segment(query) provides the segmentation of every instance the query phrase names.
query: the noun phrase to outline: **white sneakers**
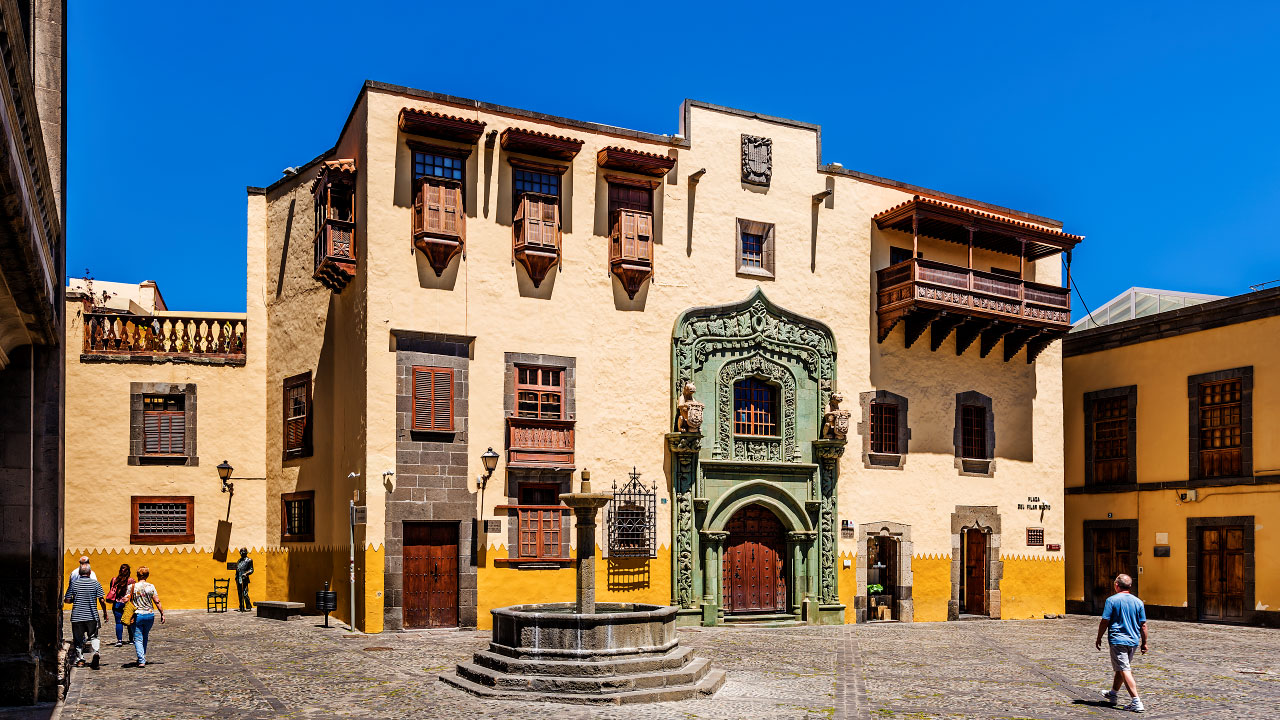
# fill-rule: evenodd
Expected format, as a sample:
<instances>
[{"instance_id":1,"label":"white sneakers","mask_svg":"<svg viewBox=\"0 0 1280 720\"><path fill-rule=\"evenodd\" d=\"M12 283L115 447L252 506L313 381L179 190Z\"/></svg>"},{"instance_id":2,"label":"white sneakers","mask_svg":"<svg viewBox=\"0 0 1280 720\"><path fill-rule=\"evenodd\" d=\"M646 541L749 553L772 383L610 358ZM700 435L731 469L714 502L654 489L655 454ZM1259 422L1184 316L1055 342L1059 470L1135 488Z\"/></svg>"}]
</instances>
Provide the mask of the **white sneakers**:
<instances>
[{"instance_id":1,"label":"white sneakers","mask_svg":"<svg viewBox=\"0 0 1280 720\"><path fill-rule=\"evenodd\" d=\"M1145 708L1142 702L1139 698L1134 698L1122 709L1133 712L1145 712ZM1107 691L1101 694L1105 701L1113 705L1117 704L1119 700L1117 691Z\"/></svg>"}]
</instances>

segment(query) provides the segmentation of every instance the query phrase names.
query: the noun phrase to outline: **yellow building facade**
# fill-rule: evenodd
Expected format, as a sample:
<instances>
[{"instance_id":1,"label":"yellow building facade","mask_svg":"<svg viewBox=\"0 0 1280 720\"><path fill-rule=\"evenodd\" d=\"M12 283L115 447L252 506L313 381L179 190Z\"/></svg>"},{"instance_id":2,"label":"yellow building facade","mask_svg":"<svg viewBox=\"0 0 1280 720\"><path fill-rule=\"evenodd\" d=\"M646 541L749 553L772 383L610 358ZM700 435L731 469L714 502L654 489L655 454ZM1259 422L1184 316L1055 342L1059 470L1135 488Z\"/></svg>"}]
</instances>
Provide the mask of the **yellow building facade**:
<instances>
[{"instance_id":1,"label":"yellow building facade","mask_svg":"<svg viewBox=\"0 0 1280 720\"><path fill-rule=\"evenodd\" d=\"M1270 347L1280 330L1280 290L1265 290L1070 334L1064 342L1068 609L1098 613L1118 572L1131 574L1151 617L1198 621L1276 625L1280 598L1280 566L1263 551L1280 519L1280 453L1272 408L1279 368Z\"/></svg>"},{"instance_id":2,"label":"yellow building facade","mask_svg":"<svg viewBox=\"0 0 1280 720\"><path fill-rule=\"evenodd\" d=\"M573 519L557 498L590 474L595 489L616 491L598 523L598 600L678 604L682 624L770 620L820 623L945 620L966 615L1026 618L1064 611L1061 338L1070 324L1060 260L1079 240L1052 220L823 164L818 126L690 101L681 106L680 134L661 136L372 82L365 84L332 149L268 187L248 189L249 331L243 366L211 366L208 379L182 363L136 367L82 357L83 372L142 382L195 382L201 397L255 376L260 385L231 408L229 446L200 451L200 469L168 467L156 481L178 488L189 469L201 524L224 513L213 463L227 458L249 493L261 488L258 518L232 524L231 545L255 547L264 559L266 598L307 602L326 580L339 592L338 618L350 618L348 592L355 596L355 625L367 632L438 626L488 626L490 608L573 598ZM211 523L187 545L194 584L211 584L218 527ZM115 514L68 547L90 551L129 539ZM96 431L120 433L123 409ZM345 568L354 537L354 586ZM110 548L151 553L155 548L124 544Z\"/></svg>"}]
</instances>

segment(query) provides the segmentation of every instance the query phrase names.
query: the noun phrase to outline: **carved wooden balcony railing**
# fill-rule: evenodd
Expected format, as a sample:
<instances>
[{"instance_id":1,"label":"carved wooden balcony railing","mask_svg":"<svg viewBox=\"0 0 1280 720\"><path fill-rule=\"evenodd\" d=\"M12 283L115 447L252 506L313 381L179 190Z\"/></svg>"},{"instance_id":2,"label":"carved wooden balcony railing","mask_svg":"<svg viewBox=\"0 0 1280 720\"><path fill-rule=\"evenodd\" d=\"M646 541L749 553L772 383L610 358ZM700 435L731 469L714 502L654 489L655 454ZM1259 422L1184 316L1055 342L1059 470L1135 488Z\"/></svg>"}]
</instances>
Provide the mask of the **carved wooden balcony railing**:
<instances>
[{"instance_id":1,"label":"carved wooden balcony railing","mask_svg":"<svg viewBox=\"0 0 1280 720\"><path fill-rule=\"evenodd\" d=\"M243 319L169 316L144 316L88 312L84 316L84 337L83 354L88 355L144 359L150 361L170 358L188 360L204 359L231 364L243 364L246 358L247 320Z\"/></svg>"},{"instance_id":2,"label":"carved wooden balcony railing","mask_svg":"<svg viewBox=\"0 0 1280 720\"><path fill-rule=\"evenodd\" d=\"M613 274L619 278L629 298L633 299L643 283L653 276L653 231L654 221L652 212L622 209L617 211L613 219L610 249L610 267Z\"/></svg>"},{"instance_id":3,"label":"carved wooden balcony railing","mask_svg":"<svg viewBox=\"0 0 1280 720\"><path fill-rule=\"evenodd\" d=\"M508 417L508 446L509 452L508 465L519 467L572 467L574 460L574 420Z\"/></svg>"},{"instance_id":4,"label":"carved wooden balcony railing","mask_svg":"<svg viewBox=\"0 0 1280 720\"><path fill-rule=\"evenodd\" d=\"M525 268L535 288L539 287L549 271L561 260L561 232L558 197L535 193L525 193L520 196L518 205L513 215L513 262L518 262Z\"/></svg>"},{"instance_id":5,"label":"carved wooden balcony railing","mask_svg":"<svg viewBox=\"0 0 1280 720\"><path fill-rule=\"evenodd\" d=\"M356 271L356 262L354 250L355 223L337 219L327 219L322 221L314 245L315 259L313 277L327 287L339 292L354 278Z\"/></svg>"},{"instance_id":6,"label":"carved wooden balcony railing","mask_svg":"<svg viewBox=\"0 0 1280 720\"><path fill-rule=\"evenodd\" d=\"M912 259L878 271L878 338L881 343L901 321L905 324L906 344L909 348L927 329L931 331L931 348L936 351L953 330L957 332L956 351L959 356L980 337L980 353L985 358L1003 338L1005 361L1011 360L1024 345L1028 348L1028 362L1032 362L1046 346L1070 330L1070 302L1068 289L921 259Z\"/></svg>"}]
</instances>

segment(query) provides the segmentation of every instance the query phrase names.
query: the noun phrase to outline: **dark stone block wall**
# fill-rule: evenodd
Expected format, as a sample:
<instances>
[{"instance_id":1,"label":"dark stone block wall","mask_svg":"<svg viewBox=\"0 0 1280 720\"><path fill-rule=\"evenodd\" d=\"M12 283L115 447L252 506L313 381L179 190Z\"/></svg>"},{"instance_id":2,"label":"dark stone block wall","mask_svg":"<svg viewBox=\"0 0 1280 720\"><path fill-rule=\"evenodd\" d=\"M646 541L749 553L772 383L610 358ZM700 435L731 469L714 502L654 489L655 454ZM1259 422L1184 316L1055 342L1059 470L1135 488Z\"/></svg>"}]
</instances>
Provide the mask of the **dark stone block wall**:
<instances>
[{"instance_id":1,"label":"dark stone block wall","mask_svg":"<svg viewBox=\"0 0 1280 720\"><path fill-rule=\"evenodd\" d=\"M476 623L475 487L473 479L468 477L468 390L469 342L463 338L414 333L397 335L397 411L396 415L397 451L395 487L386 500L384 601L384 630L391 631L403 630L403 528L405 522L432 522L455 523L458 527L458 620L461 627L474 627ZM425 433L412 431L412 369L415 365L454 368L454 433Z\"/></svg>"},{"instance_id":2,"label":"dark stone block wall","mask_svg":"<svg viewBox=\"0 0 1280 720\"><path fill-rule=\"evenodd\" d=\"M5 599L0 609L0 706L57 701L58 659L61 637L62 558L60 521L62 514L60 415L61 385L61 347L25 346L11 352L8 366L0 372L0 577L5 578Z\"/></svg>"}]
</instances>

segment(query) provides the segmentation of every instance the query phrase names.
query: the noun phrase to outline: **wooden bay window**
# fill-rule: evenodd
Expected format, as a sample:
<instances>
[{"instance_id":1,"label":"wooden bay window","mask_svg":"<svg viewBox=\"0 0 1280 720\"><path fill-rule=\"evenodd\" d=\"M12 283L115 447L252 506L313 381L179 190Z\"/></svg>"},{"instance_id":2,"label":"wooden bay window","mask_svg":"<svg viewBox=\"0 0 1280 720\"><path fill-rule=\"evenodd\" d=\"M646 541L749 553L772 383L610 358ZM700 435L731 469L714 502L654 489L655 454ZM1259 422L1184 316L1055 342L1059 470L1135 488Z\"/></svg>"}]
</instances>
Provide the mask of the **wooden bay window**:
<instances>
[{"instance_id":1,"label":"wooden bay window","mask_svg":"<svg viewBox=\"0 0 1280 720\"><path fill-rule=\"evenodd\" d=\"M326 161L312 187L316 235L314 242L314 278L336 292L340 292L354 276L356 268L355 237L356 228L355 205L355 160Z\"/></svg>"},{"instance_id":2,"label":"wooden bay window","mask_svg":"<svg viewBox=\"0 0 1280 720\"><path fill-rule=\"evenodd\" d=\"M512 159L513 227L513 263L519 263L526 271L535 288L539 287L550 270L562 261L561 228L560 176L567 168Z\"/></svg>"},{"instance_id":3,"label":"wooden bay window","mask_svg":"<svg viewBox=\"0 0 1280 720\"><path fill-rule=\"evenodd\" d=\"M415 247L423 253L437 277L441 276L454 257L464 253L466 236L466 218L463 190L465 151L413 143L412 233Z\"/></svg>"},{"instance_id":4,"label":"wooden bay window","mask_svg":"<svg viewBox=\"0 0 1280 720\"><path fill-rule=\"evenodd\" d=\"M654 264L653 249L654 239L653 182L613 176L608 176L608 213L611 227L610 260L611 271L620 281L629 298L633 299L645 281L652 277Z\"/></svg>"},{"instance_id":5,"label":"wooden bay window","mask_svg":"<svg viewBox=\"0 0 1280 720\"><path fill-rule=\"evenodd\" d=\"M508 419L510 456L509 463L516 466L551 466L562 467L572 465L574 448L574 420L565 417L565 369L556 367L515 366L515 413Z\"/></svg>"}]
</instances>

